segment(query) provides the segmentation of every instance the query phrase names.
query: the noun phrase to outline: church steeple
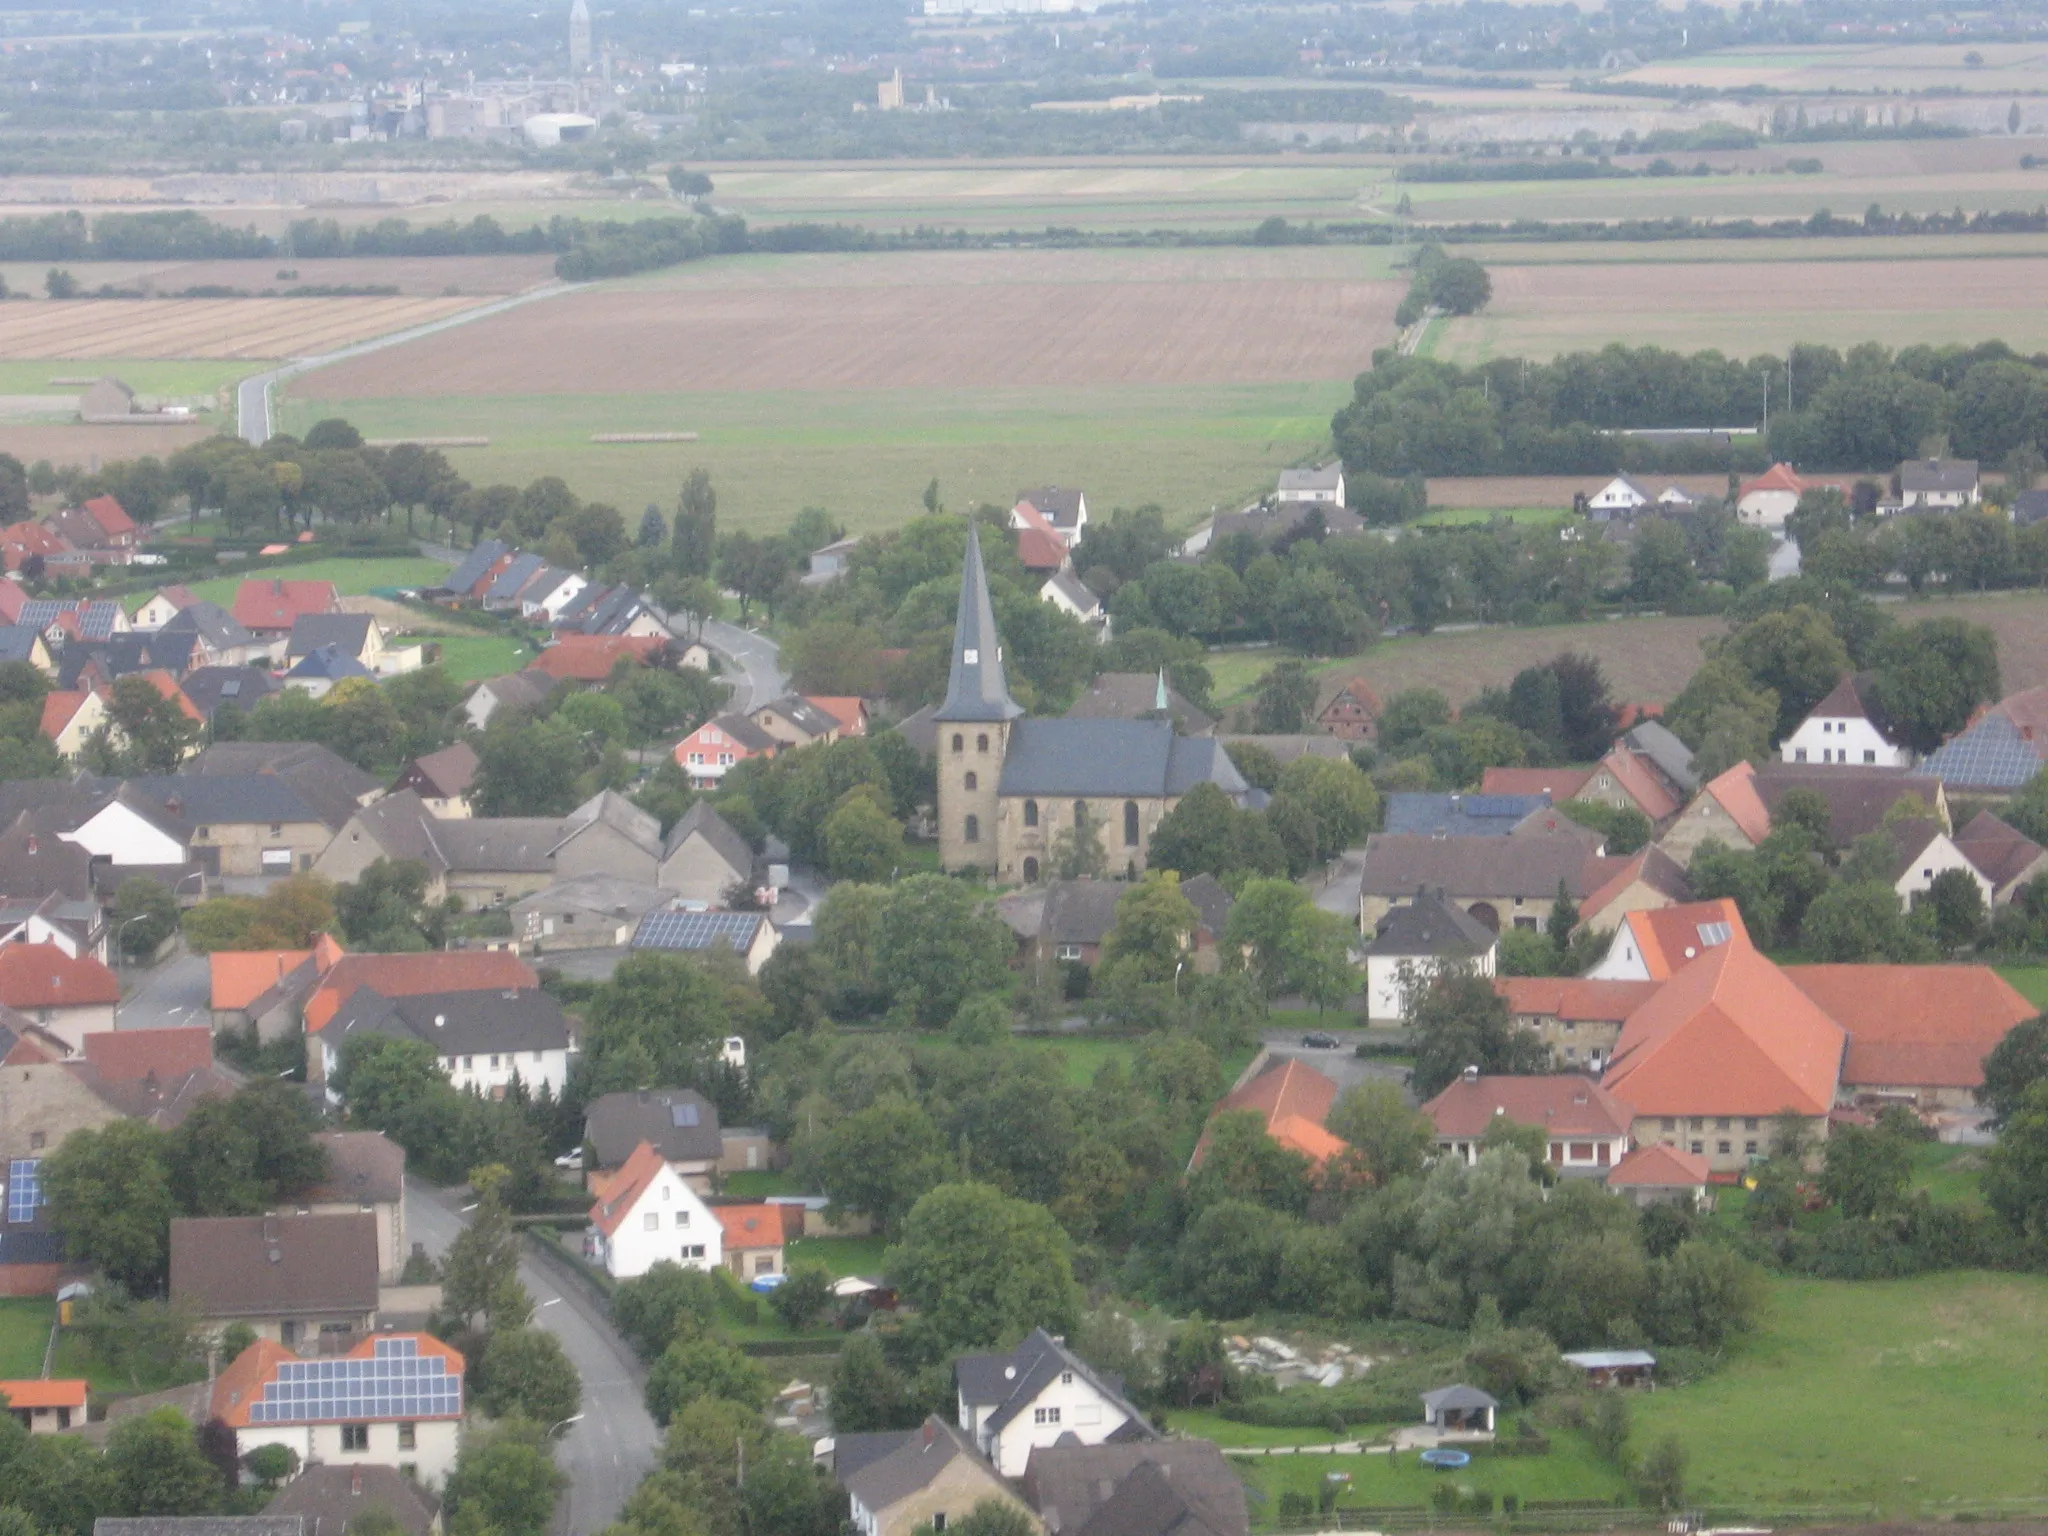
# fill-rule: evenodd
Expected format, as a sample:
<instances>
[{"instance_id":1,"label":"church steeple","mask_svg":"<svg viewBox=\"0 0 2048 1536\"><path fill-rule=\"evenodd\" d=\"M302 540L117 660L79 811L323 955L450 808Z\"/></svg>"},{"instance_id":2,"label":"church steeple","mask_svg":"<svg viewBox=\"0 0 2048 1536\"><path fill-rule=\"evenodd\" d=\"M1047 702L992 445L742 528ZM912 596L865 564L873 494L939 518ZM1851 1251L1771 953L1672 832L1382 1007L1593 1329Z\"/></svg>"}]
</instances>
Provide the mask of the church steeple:
<instances>
[{"instance_id":1,"label":"church steeple","mask_svg":"<svg viewBox=\"0 0 2048 1536\"><path fill-rule=\"evenodd\" d=\"M979 543L978 526L970 521L960 600L957 613L948 689L944 702L933 718L939 721L1010 721L1024 712L1009 696L999 639Z\"/></svg>"}]
</instances>

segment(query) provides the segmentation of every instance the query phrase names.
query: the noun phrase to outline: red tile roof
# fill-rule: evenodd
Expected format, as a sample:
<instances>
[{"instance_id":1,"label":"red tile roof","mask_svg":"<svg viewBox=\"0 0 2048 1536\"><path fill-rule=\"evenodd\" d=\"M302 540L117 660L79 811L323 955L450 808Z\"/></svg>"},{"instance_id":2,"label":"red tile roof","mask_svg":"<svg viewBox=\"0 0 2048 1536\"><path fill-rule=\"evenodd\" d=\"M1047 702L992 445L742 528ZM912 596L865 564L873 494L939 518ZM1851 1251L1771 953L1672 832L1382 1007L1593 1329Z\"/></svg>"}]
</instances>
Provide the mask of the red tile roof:
<instances>
[{"instance_id":1,"label":"red tile roof","mask_svg":"<svg viewBox=\"0 0 2048 1536\"><path fill-rule=\"evenodd\" d=\"M1578 978L1513 977L1497 979L1494 987L1506 999L1511 1013L1581 1022L1621 1022L1659 990L1657 982Z\"/></svg>"},{"instance_id":2,"label":"red tile roof","mask_svg":"<svg viewBox=\"0 0 2048 1536\"><path fill-rule=\"evenodd\" d=\"M1681 901L1693 894L1685 871L1656 845L1652 844L1625 858L1610 857L1592 862L1591 868L1607 868L1606 874L1589 873L1589 883L1597 880L1580 904L1581 922L1590 922L1605 912L1609 906L1639 885L1647 886L1669 901Z\"/></svg>"},{"instance_id":3,"label":"red tile roof","mask_svg":"<svg viewBox=\"0 0 2048 1536\"><path fill-rule=\"evenodd\" d=\"M727 1251L783 1246L789 1237L789 1217L801 1214L802 1208L762 1203L715 1207L714 1211L724 1230L724 1246Z\"/></svg>"},{"instance_id":4,"label":"red tile roof","mask_svg":"<svg viewBox=\"0 0 2048 1536\"><path fill-rule=\"evenodd\" d=\"M1787 464L1781 462L1775 464L1760 476L1745 482L1739 488L1738 499L1755 491L1783 490L1798 494L1806 489L1807 483Z\"/></svg>"},{"instance_id":5,"label":"red tile roof","mask_svg":"<svg viewBox=\"0 0 2048 1536\"><path fill-rule=\"evenodd\" d=\"M311 956L311 951L283 950L245 952L217 951L209 956L211 979L210 1007L217 1011L239 1011L279 984Z\"/></svg>"},{"instance_id":6,"label":"red tile roof","mask_svg":"<svg viewBox=\"0 0 2048 1536\"><path fill-rule=\"evenodd\" d=\"M42 733L54 741L72 721L91 695L91 689L75 690L53 690L45 696L40 726ZM16 584L6 583L10 588Z\"/></svg>"},{"instance_id":7,"label":"red tile roof","mask_svg":"<svg viewBox=\"0 0 2048 1536\"><path fill-rule=\"evenodd\" d=\"M109 1081L139 1081L153 1075L162 1083L214 1065L213 1036L209 1026L100 1031L84 1036L84 1059Z\"/></svg>"},{"instance_id":8,"label":"red tile roof","mask_svg":"<svg viewBox=\"0 0 2048 1536\"><path fill-rule=\"evenodd\" d=\"M322 1030L353 992L366 985L388 999L429 993L529 989L539 986L539 976L527 962L506 951L448 951L406 954L358 954L339 957L308 998L305 1013L308 1033Z\"/></svg>"},{"instance_id":9,"label":"red tile roof","mask_svg":"<svg viewBox=\"0 0 2048 1536\"><path fill-rule=\"evenodd\" d=\"M1723 898L1632 913L1624 920L1653 982L1667 980L1712 945L1701 929L1725 923L1733 936L1749 939L1739 908L1732 899Z\"/></svg>"},{"instance_id":10,"label":"red tile roof","mask_svg":"<svg viewBox=\"0 0 2048 1536\"><path fill-rule=\"evenodd\" d=\"M1606 1182L1610 1188L1640 1187L1645 1188L1704 1187L1711 1181L1711 1171L1706 1159L1678 1148L1659 1144L1650 1144L1638 1147L1625 1156L1608 1174Z\"/></svg>"},{"instance_id":11,"label":"red tile roof","mask_svg":"<svg viewBox=\"0 0 2048 1536\"><path fill-rule=\"evenodd\" d=\"M620 1168L600 1184L593 1182L593 1192L599 1196L591 1210L590 1219L607 1237L615 1234L654 1181L668 1165L658 1149L650 1142L642 1142Z\"/></svg>"},{"instance_id":12,"label":"red tile roof","mask_svg":"<svg viewBox=\"0 0 2048 1536\"><path fill-rule=\"evenodd\" d=\"M843 735L861 735L866 733L867 711L865 701L857 696L828 696L806 695L807 701L834 718L839 724Z\"/></svg>"},{"instance_id":13,"label":"red tile roof","mask_svg":"<svg viewBox=\"0 0 2048 1536\"><path fill-rule=\"evenodd\" d=\"M1770 814L1757 787L1755 769L1747 761L1735 765L1707 784L1703 791L1724 810L1753 844L1759 844L1769 835L1771 824Z\"/></svg>"},{"instance_id":14,"label":"red tile roof","mask_svg":"<svg viewBox=\"0 0 2048 1536\"><path fill-rule=\"evenodd\" d=\"M1957 850L1999 891L2032 870L2048 851L1990 811L1981 811L1952 838Z\"/></svg>"},{"instance_id":15,"label":"red tile roof","mask_svg":"<svg viewBox=\"0 0 2048 1536\"><path fill-rule=\"evenodd\" d=\"M168 671L156 669L137 674L153 685L168 700L176 702L188 719L203 725L206 721L204 714L197 708Z\"/></svg>"},{"instance_id":16,"label":"red tile roof","mask_svg":"<svg viewBox=\"0 0 2048 1536\"><path fill-rule=\"evenodd\" d=\"M248 579L240 584L232 610L237 621L252 631L290 631L299 615L328 613L338 610L338 597L335 583L326 581L267 579Z\"/></svg>"},{"instance_id":17,"label":"red tile roof","mask_svg":"<svg viewBox=\"0 0 2048 1536\"><path fill-rule=\"evenodd\" d=\"M1538 1076L1481 1076L1471 1079L1459 1078L1421 1108L1432 1119L1440 1136L1481 1138L1496 1117L1503 1115L1514 1123L1541 1127L1559 1136L1625 1137L1633 1118L1629 1108L1588 1078L1574 1074Z\"/></svg>"},{"instance_id":18,"label":"red tile roof","mask_svg":"<svg viewBox=\"0 0 2048 1536\"><path fill-rule=\"evenodd\" d=\"M81 1410L86 1408L89 1385L84 1379L38 1379L34 1380L0 1380L0 1394L4 1394L9 1407L20 1410L49 1409L67 1407Z\"/></svg>"},{"instance_id":19,"label":"red tile roof","mask_svg":"<svg viewBox=\"0 0 2048 1536\"><path fill-rule=\"evenodd\" d=\"M1646 758L1625 745L1617 744L1602 761L1602 766L1606 768L1643 813L1654 823L1663 822L1680 810L1681 802Z\"/></svg>"},{"instance_id":20,"label":"red tile roof","mask_svg":"<svg viewBox=\"0 0 2048 1536\"><path fill-rule=\"evenodd\" d=\"M1348 1149L1348 1144L1321 1125L1302 1115L1290 1114L1268 1123L1268 1133L1275 1142L1306 1157L1314 1166L1321 1167Z\"/></svg>"},{"instance_id":21,"label":"red tile roof","mask_svg":"<svg viewBox=\"0 0 2048 1536\"><path fill-rule=\"evenodd\" d=\"M1590 768L1515 768L1489 767L1483 774L1480 792L1484 794L1518 795L1548 793L1555 805L1577 796L1595 772Z\"/></svg>"},{"instance_id":22,"label":"red tile roof","mask_svg":"<svg viewBox=\"0 0 2048 1536\"><path fill-rule=\"evenodd\" d=\"M1023 525L1017 531L1018 554L1027 571L1058 571L1068 561L1068 545L1055 528L1029 503L1020 501L1013 511Z\"/></svg>"},{"instance_id":23,"label":"red tile roof","mask_svg":"<svg viewBox=\"0 0 2048 1536\"><path fill-rule=\"evenodd\" d=\"M117 1004L121 996L118 980L106 966L91 956L72 957L52 943L0 945L0 1004L26 1011L41 1009Z\"/></svg>"},{"instance_id":24,"label":"red tile roof","mask_svg":"<svg viewBox=\"0 0 2048 1536\"><path fill-rule=\"evenodd\" d=\"M1983 1083L1982 1060L2014 1026L2036 1016L2040 1011L1994 971L1985 966L1807 965L1785 967L1785 975L1850 1034L1842 1083L1859 1087L1927 1086L1973 1088Z\"/></svg>"},{"instance_id":25,"label":"red tile roof","mask_svg":"<svg viewBox=\"0 0 2048 1536\"><path fill-rule=\"evenodd\" d=\"M640 637L568 634L542 650L531 667L559 680L601 682L608 679L619 660L627 657L645 665L666 643L658 636Z\"/></svg>"},{"instance_id":26,"label":"red tile roof","mask_svg":"<svg viewBox=\"0 0 2048 1536\"><path fill-rule=\"evenodd\" d=\"M261 1337L224 1369L214 1383L211 1399L212 1415L234 1428L249 1427L251 1410L276 1377L279 1366L303 1358L279 1342ZM461 1377L467 1364L463 1355L445 1342L428 1334L382 1332L366 1337L343 1355L323 1358L374 1359L380 1342L401 1339L412 1339L420 1359L438 1357L446 1361L449 1373ZM421 1417L454 1418L460 1414L424 1415ZM334 1416L361 1418L360 1414Z\"/></svg>"},{"instance_id":27,"label":"red tile roof","mask_svg":"<svg viewBox=\"0 0 2048 1536\"><path fill-rule=\"evenodd\" d=\"M1269 1134L1279 1139L1277 1127L1296 1119L1321 1129L1338 1095L1336 1082L1297 1059L1290 1058L1271 1064L1247 1085L1224 1097L1214 1113L1253 1112L1262 1116ZM1206 1155L1208 1136L1206 1131L1195 1152L1191 1165L1198 1168ZM1289 1126L1290 1133L1303 1140L1298 1127ZM1340 1150L1343 1144L1333 1137L1329 1138Z\"/></svg>"},{"instance_id":28,"label":"red tile roof","mask_svg":"<svg viewBox=\"0 0 2048 1536\"><path fill-rule=\"evenodd\" d=\"M1768 1116L1789 1109L1807 1116L1824 1115L1833 1104L1847 1038L1845 1031L1780 969L1742 938L1712 949L1681 971L1628 1017L1602 1084L1639 1114L1667 1116L1731 1115Z\"/></svg>"},{"instance_id":29,"label":"red tile roof","mask_svg":"<svg viewBox=\"0 0 2048 1536\"><path fill-rule=\"evenodd\" d=\"M82 510L89 514L107 537L112 538L137 532L137 525L114 496L103 494L88 499L82 503Z\"/></svg>"}]
</instances>

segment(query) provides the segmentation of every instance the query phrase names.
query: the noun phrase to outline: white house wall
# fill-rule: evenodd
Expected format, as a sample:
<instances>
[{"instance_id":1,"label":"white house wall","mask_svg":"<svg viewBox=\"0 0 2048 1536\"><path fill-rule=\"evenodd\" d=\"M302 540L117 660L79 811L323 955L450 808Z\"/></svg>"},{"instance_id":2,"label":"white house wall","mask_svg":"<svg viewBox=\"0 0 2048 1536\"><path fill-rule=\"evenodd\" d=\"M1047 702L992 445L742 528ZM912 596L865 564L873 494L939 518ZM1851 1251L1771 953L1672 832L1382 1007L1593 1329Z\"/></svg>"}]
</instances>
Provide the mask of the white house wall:
<instances>
[{"instance_id":1,"label":"white house wall","mask_svg":"<svg viewBox=\"0 0 2048 1536\"><path fill-rule=\"evenodd\" d=\"M1783 762L1822 765L1910 767L1911 755L1906 749L1890 744L1868 719L1857 717L1809 717L1781 744L1780 755Z\"/></svg>"}]
</instances>

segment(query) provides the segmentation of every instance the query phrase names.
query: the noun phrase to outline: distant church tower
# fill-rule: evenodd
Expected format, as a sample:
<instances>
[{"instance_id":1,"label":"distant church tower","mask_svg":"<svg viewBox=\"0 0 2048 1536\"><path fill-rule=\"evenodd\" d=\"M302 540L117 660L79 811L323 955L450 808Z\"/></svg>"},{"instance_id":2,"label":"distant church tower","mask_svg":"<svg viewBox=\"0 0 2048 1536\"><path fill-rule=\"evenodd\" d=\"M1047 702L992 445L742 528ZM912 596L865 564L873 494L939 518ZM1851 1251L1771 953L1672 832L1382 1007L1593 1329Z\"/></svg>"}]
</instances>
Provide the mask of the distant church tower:
<instances>
[{"instance_id":1,"label":"distant church tower","mask_svg":"<svg viewBox=\"0 0 2048 1536\"><path fill-rule=\"evenodd\" d=\"M978 526L970 521L947 695L935 715L940 852L943 866L948 870L979 869L993 872L998 866L998 791L1012 722L1024 713L1008 693L1000 644L979 543Z\"/></svg>"},{"instance_id":2,"label":"distant church tower","mask_svg":"<svg viewBox=\"0 0 2048 1536\"><path fill-rule=\"evenodd\" d=\"M580 76L589 69L592 50L592 32L590 15L586 0L572 0L569 23L570 66L572 76Z\"/></svg>"}]
</instances>

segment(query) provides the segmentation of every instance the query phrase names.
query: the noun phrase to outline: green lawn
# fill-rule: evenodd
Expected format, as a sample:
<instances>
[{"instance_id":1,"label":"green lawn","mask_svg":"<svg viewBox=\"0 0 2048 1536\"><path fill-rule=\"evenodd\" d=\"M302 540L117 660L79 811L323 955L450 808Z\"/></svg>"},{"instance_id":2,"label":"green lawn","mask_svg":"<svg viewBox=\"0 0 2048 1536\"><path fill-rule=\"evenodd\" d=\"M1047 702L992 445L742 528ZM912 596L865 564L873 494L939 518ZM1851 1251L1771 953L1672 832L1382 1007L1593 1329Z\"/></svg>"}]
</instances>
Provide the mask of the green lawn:
<instances>
[{"instance_id":1,"label":"green lawn","mask_svg":"<svg viewBox=\"0 0 2048 1536\"><path fill-rule=\"evenodd\" d=\"M1518 508L1436 508L1415 521L1418 526L1483 525L1500 518L1517 523L1558 523L1570 520L1570 513L1555 507L1522 507Z\"/></svg>"},{"instance_id":2,"label":"green lawn","mask_svg":"<svg viewBox=\"0 0 2048 1536\"><path fill-rule=\"evenodd\" d=\"M105 1394L129 1395L159 1391L204 1377L205 1369L202 1362L194 1362L182 1371L167 1375L144 1368L134 1380L124 1371L110 1366L87 1348L82 1337L74 1329L60 1333L52 1371L54 1378L86 1378L95 1397ZM39 1374L41 1355L38 1348L34 1369L26 1374Z\"/></svg>"},{"instance_id":3,"label":"green lawn","mask_svg":"<svg viewBox=\"0 0 2048 1536\"><path fill-rule=\"evenodd\" d=\"M0 394L51 395L78 393L86 386L53 384L52 379L118 377L144 397L175 397L183 399L216 394L266 366L259 362L223 360L36 360L0 359Z\"/></svg>"},{"instance_id":4,"label":"green lawn","mask_svg":"<svg viewBox=\"0 0 2048 1536\"><path fill-rule=\"evenodd\" d=\"M518 671L530 663L535 654L532 648L521 641L502 635L434 635L420 638L441 646L441 665L452 680L466 683Z\"/></svg>"},{"instance_id":5,"label":"green lawn","mask_svg":"<svg viewBox=\"0 0 2048 1536\"><path fill-rule=\"evenodd\" d=\"M1325 1477L1332 1473L1348 1474L1349 1485L1339 1498L1338 1509L1425 1508L1433 1491L1448 1480L1461 1488L1493 1492L1497 1506L1504 1494L1513 1494L1523 1501L1610 1500L1626 1492L1622 1478L1593 1455L1579 1436L1563 1430L1552 1434L1552 1449L1548 1455L1521 1457L1475 1456L1470 1466L1455 1472L1436 1472L1421 1466L1417 1453L1232 1458L1255 1493L1252 1505L1254 1524L1269 1525L1276 1520L1281 1495L1294 1490L1315 1499ZM1172 1421L1182 1425L1186 1414Z\"/></svg>"},{"instance_id":6,"label":"green lawn","mask_svg":"<svg viewBox=\"0 0 2048 1536\"><path fill-rule=\"evenodd\" d=\"M880 1237L843 1238L796 1238L787 1245L786 1252L789 1268L801 1262L823 1263L835 1279L851 1275L860 1275L872 1278L880 1274L882 1255L889 1245L887 1239Z\"/></svg>"},{"instance_id":7,"label":"green lawn","mask_svg":"<svg viewBox=\"0 0 2048 1536\"><path fill-rule=\"evenodd\" d=\"M1639 1446L1675 1432L1691 1452L1690 1499L1761 1515L1783 1505L1871 1503L1888 1512L1937 1511L1946 1502L2048 1496L2048 1457L2042 1443L2041 1384L2048 1376L2048 1277L1963 1272L1895 1282L1775 1281L1767 1323L1719 1371L1695 1385L1636 1398L1636 1435Z\"/></svg>"},{"instance_id":8,"label":"green lawn","mask_svg":"<svg viewBox=\"0 0 2048 1536\"><path fill-rule=\"evenodd\" d=\"M299 433L320 417L343 414L369 436L490 436L490 447L446 449L453 465L476 484L519 483L558 473L578 495L632 509L652 502L670 507L691 469L706 467L718 488L720 528L778 532L804 506L823 506L855 531L883 530L910 520L927 483L936 475L947 504L959 510L983 501L1007 506L1025 486L1049 483L1083 485L1101 511L1156 502L1180 528L1271 488L1280 470L1327 450L1330 416L1351 395L1349 380L1274 384L934 390L904 389L331 400L313 398L318 372L294 380L283 414L284 429ZM603 445L589 441L596 432L696 431L697 442Z\"/></svg>"},{"instance_id":9,"label":"green lawn","mask_svg":"<svg viewBox=\"0 0 2048 1536\"><path fill-rule=\"evenodd\" d=\"M724 1193L730 1197L760 1200L772 1195L803 1194L794 1178L787 1171L771 1170L751 1170L731 1173L724 1177Z\"/></svg>"},{"instance_id":10,"label":"green lawn","mask_svg":"<svg viewBox=\"0 0 2048 1536\"><path fill-rule=\"evenodd\" d=\"M196 597L231 608L240 584L247 579L325 580L333 582L341 596L362 596L378 588L422 587L440 580L450 568L446 563L420 556L370 559L329 558L253 570L186 584Z\"/></svg>"},{"instance_id":11,"label":"green lawn","mask_svg":"<svg viewBox=\"0 0 2048 1536\"><path fill-rule=\"evenodd\" d=\"M55 1300L40 1298L0 1298L0 1379L28 1379L40 1376L50 1329L56 1315Z\"/></svg>"},{"instance_id":12,"label":"green lawn","mask_svg":"<svg viewBox=\"0 0 2048 1536\"><path fill-rule=\"evenodd\" d=\"M1925 1143L1914 1147L1912 1154L1913 1171L1911 1188L1915 1193L1924 1189L1935 1203L1980 1205L1982 1200L1979 1179L1982 1166L1983 1148Z\"/></svg>"},{"instance_id":13,"label":"green lawn","mask_svg":"<svg viewBox=\"0 0 2048 1536\"><path fill-rule=\"evenodd\" d=\"M1998 973L2029 1001L2048 1010L2048 966L1997 966Z\"/></svg>"}]
</instances>

